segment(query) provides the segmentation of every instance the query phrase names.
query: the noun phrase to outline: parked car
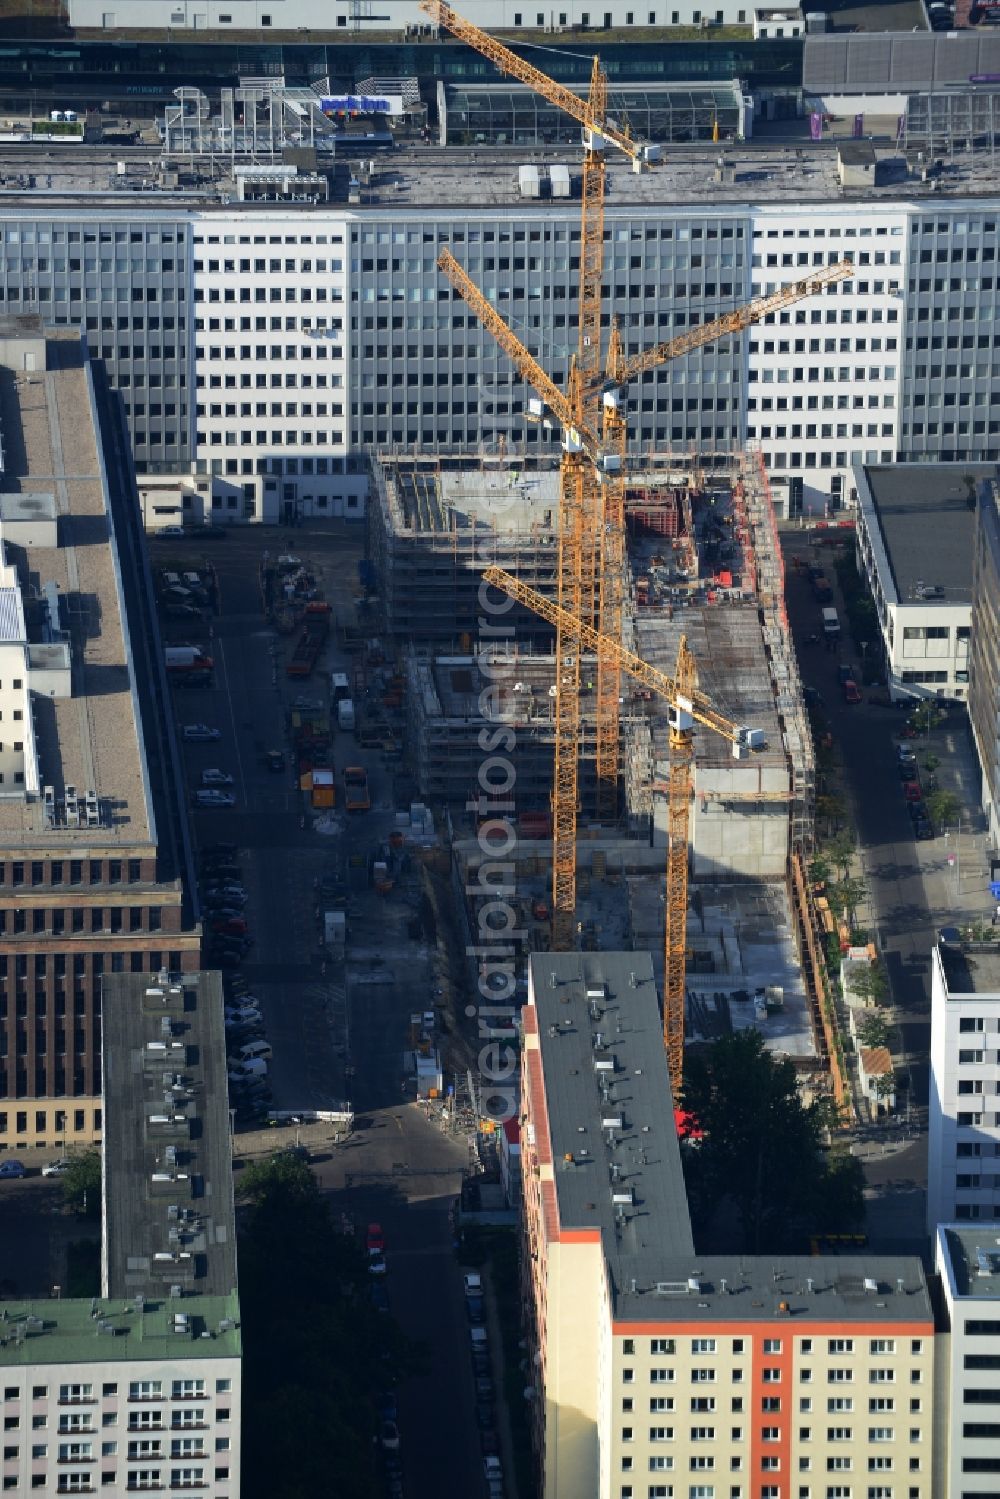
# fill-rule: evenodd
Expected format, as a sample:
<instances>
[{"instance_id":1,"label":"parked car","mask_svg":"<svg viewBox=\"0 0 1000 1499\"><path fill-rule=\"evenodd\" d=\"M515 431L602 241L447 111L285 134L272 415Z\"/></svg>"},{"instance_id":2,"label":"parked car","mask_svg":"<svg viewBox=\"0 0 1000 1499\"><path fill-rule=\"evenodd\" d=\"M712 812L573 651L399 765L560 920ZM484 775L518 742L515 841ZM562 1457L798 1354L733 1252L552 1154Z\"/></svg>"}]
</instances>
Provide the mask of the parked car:
<instances>
[{"instance_id":1,"label":"parked car","mask_svg":"<svg viewBox=\"0 0 1000 1499\"><path fill-rule=\"evenodd\" d=\"M199 851L202 858L217 858L230 859L236 857L239 852L238 846L232 843L220 842L203 845Z\"/></svg>"},{"instance_id":2,"label":"parked car","mask_svg":"<svg viewBox=\"0 0 1000 1499\"><path fill-rule=\"evenodd\" d=\"M491 1403L481 1402L476 1405L476 1416L477 1424L481 1430L486 1430L492 1428L494 1421L494 1408Z\"/></svg>"},{"instance_id":3,"label":"parked car","mask_svg":"<svg viewBox=\"0 0 1000 1499\"><path fill-rule=\"evenodd\" d=\"M236 798L232 793L219 790L199 790L194 793L194 806L201 808L229 808L235 806Z\"/></svg>"},{"instance_id":4,"label":"parked car","mask_svg":"<svg viewBox=\"0 0 1000 1499\"><path fill-rule=\"evenodd\" d=\"M387 1270L386 1262L381 1252L369 1253L368 1269L370 1274L375 1275L384 1275Z\"/></svg>"},{"instance_id":5,"label":"parked car","mask_svg":"<svg viewBox=\"0 0 1000 1499\"><path fill-rule=\"evenodd\" d=\"M926 819L915 822L914 829L916 838L920 841L925 841L932 840L935 836L933 825Z\"/></svg>"},{"instance_id":6,"label":"parked car","mask_svg":"<svg viewBox=\"0 0 1000 1499\"><path fill-rule=\"evenodd\" d=\"M22 1162L15 1159L8 1159L0 1162L0 1179L17 1178L23 1178L26 1174L26 1169Z\"/></svg>"},{"instance_id":7,"label":"parked car","mask_svg":"<svg viewBox=\"0 0 1000 1499\"><path fill-rule=\"evenodd\" d=\"M225 1012L227 1020L231 1019L243 1021L259 1021L263 1018L257 1003L247 998L247 1000L242 1000L237 1004L226 1005Z\"/></svg>"},{"instance_id":8,"label":"parked car","mask_svg":"<svg viewBox=\"0 0 1000 1499\"><path fill-rule=\"evenodd\" d=\"M380 1443L385 1451L399 1451L400 1444L399 1429L394 1421L383 1421L380 1430Z\"/></svg>"},{"instance_id":9,"label":"parked car","mask_svg":"<svg viewBox=\"0 0 1000 1499\"><path fill-rule=\"evenodd\" d=\"M850 664L843 662L839 662L837 668L837 679L840 685L844 686L849 681L854 681L854 669Z\"/></svg>"},{"instance_id":10,"label":"parked car","mask_svg":"<svg viewBox=\"0 0 1000 1499\"><path fill-rule=\"evenodd\" d=\"M240 884L229 882L214 882L206 885L204 892L207 900L214 897L223 897L234 902L246 901L248 897L246 889ZM224 793L204 793L207 794L220 795Z\"/></svg>"},{"instance_id":11,"label":"parked car","mask_svg":"<svg viewBox=\"0 0 1000 1499\"><path fill-rule=\"evenodd\" d=\"M484 1320L484 1302L481 1296L468 1295L465 1299L466 1310L468 1318L471 1324L481 1324Z\"/></svg>"},{"instance_id":12,"label":"parked car","mask_svg":"<svg viewBox=\"0 0 1000 1499\"><path fill-rule=\"evenodd\" d=\"M862 695L857 685L852 678L843 683L843 693L844 699L847 704L854 705L862 703L863 699Z\"/></svg>"},{"instance_id":13,"label":"parked car","mask_svg":"<svg viewBox=\"0 0 1000 1499\"><path fill-rule=\"evenodd\" d=\"M481 1429L480 1434L480 1443L482 1452L486 1455L499 1455L499 1442L496 1430L492 1427Z\"/></svg>"},{"instance_id":14,"label":"parked car","mask_svg":"<svg viewBox=\"0 0 1000 1499\"><path fill-rule=\"evenodd\" d=\"M370 1298L374 1307L379 1311L388 1313L389 1309L388 1293L384 1284L381 1280L376 1279L370 1283Z\"/></svg>"},{"instance_id":15,"label":"parked car","mask_svg":"<svg viewBox=\"0 0 1000 1499\"><path fill-rule=\"evenodd\" d=\"M372 1222L368 1224L366 1235L366 1248L369 1255L377 1254L382 1255L385 1250L385 1241L383 1232L380 1223Z\"/></svg>"},{"instance_id":16,"label":"parked car","mask_svg":"<svg viewBox=\"0 0 1000 1499\"><path fill-rule=\"evenodd\" d=\"M396 1421L398 1405L397 1397L394 1391L388 1390L380 1393L377 1399L377 1408L380 1419Z\"/></svg>"},{"instance_id":17,"label":"parked car","mask_svg":"<svg viewBox=\"0 0 1000 1499\"><path fill-rule=\"evenodd\" d=\"M234 785L234 777L218 768L210 768L202 771L201 780L203 786L228 787Z\"/></svg>"},{"instance_id":18,"label":"parked car","mask_svg":"<svg viewBox=\"0 0 1000 1499\"><path fill-rule=\"evenodd\" d=\"M922 789L918 780L915 780L904 783L903 788L904 796L907 802L918 802L922 801Z\"/></svg>"},{"instance_id":19,"label":"parked car","mask_svg":"<svg viewBox=\"0 0 1000 1499\"><path fill-rule=\"evenodd\" d=\"M168 538L176 538L184 536L184 528L180 525L169 525L158 528L153 534L153 539Z\"/></svg>"},{"instance_id":20,"label":"parked car","mask_svg":"<svg viewBox=\"0 0 1000 1499\"><path fill-rule=\"evenodd\" d=\"M41 1175L44 1177L57 1177L63 1174L69 1169L72 1161L68 1158L59 1158L43 1165L41 1169Z\"/></svg>"},{"instance_id":21,"label":"parked car","mask_svg":"<svg viewBox=\"0 0 1000 1499\"><path fill-rule=\"evenodd\" d=\"M221 731L201 723L195 723L182 726L182 737L188 741L207 742L221 739Z\"/></svg>"},{"instance_id":22,"label":"parked car","mask_svg":"<svg viewBox=\"0 0 1000 1499\"><path fill-rule=\"evenodd\" d=\"M246 921L241 917L221 917L212 920L212 931L223 935L244 936L249 935Z\"/></svg>"},{"instance_id":23,"label":"parked car","mask_svg":"<svg viewBox=\"0 0 1000 1499\"><path fill-rule=\"evenodd\" d=\"M898 772L900 780L904 783L915 781L919 779L919 774L916 759L909 761L900 761L898 764Z\"/></svg>"},{"instance_id":24,"label":"parked car","mask_svg":"<svg viewBox=\"0 0 1000 1499\"><path fill-rule=\"evenodd\" d=\"M481 1376L476 1378L476 1396L477 1400L481 1400L492 1401L494 1397L494 1387L493 1380L487 1376Z\"/></svg>"}]
</instances>

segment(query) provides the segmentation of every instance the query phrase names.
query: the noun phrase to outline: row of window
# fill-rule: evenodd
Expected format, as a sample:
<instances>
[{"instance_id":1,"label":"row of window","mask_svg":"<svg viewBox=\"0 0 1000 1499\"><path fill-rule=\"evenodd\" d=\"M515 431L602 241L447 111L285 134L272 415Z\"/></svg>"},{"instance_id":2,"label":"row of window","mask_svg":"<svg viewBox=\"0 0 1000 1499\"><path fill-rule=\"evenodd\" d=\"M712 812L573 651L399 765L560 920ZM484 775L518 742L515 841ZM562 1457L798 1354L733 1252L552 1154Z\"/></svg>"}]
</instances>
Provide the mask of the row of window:
<instances>
[{"instance_id":1,"label":"row of window","mask_svg":"<svg viewBox=\"0 0 1000 1499\"><path fill-rule=\"evenodd\" d=\"M721 1340L714 1337L700 1337L690 1339L690 1351L692 1355L721 1352L740 1354L748 1351L747 1340L741 1337L730 1340ZM861 1340L850 1338L839 1337L827 1339L827 1352L830 1356L862 1352ZM896 1338L881 1337L868 1339L868 1351L870 1355L893 1354L897 1352ZM676 1355L679 1340L672 1338L652 1338L649 1344L649 1354L654 1355ZM779 1338L764 1338L761 1351L766 1355L780 1355L783 1350L783 1340ZM814 1352L814 1338L795 1339L793 1344L801 1355ZM625 1356L635 1355L638 1340L628 1338L623 1340L622 1351ZM917 1356L923 1352L923 1339L910 1339L910 1355Z\"/></svg>"},{"instance_id":2,"label":"row of window","mask_svg":"<svg viewBox=\"0 0 1000 1499\"><path fill-rule=\"evenodd\" d=\"M713 1472L726 1466L730 1472L739 1472L743 1467L743 1458L738 1456L731 1457L727 1463L710 1455L694 1455L688 1459L688 1471ZM825 1461L825 1472L856 1472L854 1457L828 1457ZM893 1457L868 1457L865 1471L872 1473L888 1473L896 1470ZM651 1472L673 1471L676 1465L673 1456L655 1455L647 1458L647 1470ZM761 1471L781 1472L781 1461L779 1457L761 1458ZM809 1472L813 1470L812 1458L799 1457L797 1467L799 1472ZM620 1465L622 1472L635 1471L635 1459L623 1455ZM913 1474L921 1471L921 1459L909 1459L908 1471ZM966 1469L963 1462L964 1471L1000 1471L1000 1468L984 1468Z\"/></svg>"},{"instance_id":3,"label":"row of window","mask_svg":"<svg viewBox=\"0 0 1000 1499\"><path fill-rule=\"evenodd\" d=\"M121 964L114 966L114 959L124 957L122 953L106 954L73 950L72 952L51 954L53 975L57 978L67 973L67 964L71 964L73 976L82 979L89 973L98 978L110 964L113 971L123 971ZM13 975L18 982L26 981L29 974L29 959L36 977L44 976L47 971L44 961L51 955L39 953L10 953L0 951L0 980ZM180 968L180 952L170 951L166 965L172 972ZM162 959L163 953L150 954L150 971L157 971L157 959ZM139 967L132 965L131 971L146 972L146 965L140 961ZM0 997L6 998L6 987L0 982ZM142 960L143 953L129 954Z\"/></svg>"},{"instance_id":4,"label":"row of window","mask_svg":"<svg viewBox=\"0 0 1000 1499\"><path fill-rule=\"evenodd\" d=\"M55 1391L59 1403L93 1402L96 1398L94 1384L89 1382L60 1383ZM208 1389L205 1378L181 1378L170 1381L170 1398L204 1398ZM164 1383L160 1378L130 1381L127 1390L128 1400L164 1398ZM3 1392L4 1404L21 1401L22 1391L19 1385L5 1385ZM101 1383L100 1398L114 1398L119 1394L119 1383L112 1381ZM50 1386L32 1385L30 1395L31 1400L44 1400L50 1398ZM214 1383L216 1394L232 1392L232 1380L228 1377L218 1377Z\"/></svg>"},{"instance_id":5,"label":"row of window","mask_svg":"<svg viewBox=\"0 0 1000 1499\"><path fill-rule=\"evenodd\" d=\"M894 1396L878 1396L868 1398L867 1407L869 1415L894 1414L898 1406ZM827 1398L826 1409L829 1414L854 1413L854 1397L839 1396ZM675 1409L675 1399L671 1396L656 1396L649 1399L649 1414L673 1413ZM761 1399L762 1410L766 1413L781 1413L781 1397L769 1396ZM812 1397L799 1397L797 1410L804 1415L813 1411ZM921 1398L909 1398L908 1408L911 1415L919 1414L923 1408ZM745 1406L744 1397L732 1397L731 1406L732 1413L743 1413ZM635 1407L634 1397L624 1397L622 1401L622 1412L632 1412ZM704 1410L704 1401L699 1397L698 1410ZM734 1439L739 1428L733 1428ZM714 1411L715 1405L714 1398L711 1402Z\"/></svg>"},{"instance_id":6,"label":"row of window","mask_svg":"<svg viewBox=\"0 0 1000 1499\"><path fill-rule=\"evenodd\" d=\"M69 1133L69 1111L56 1110L54 1115L53 1130L56 1135L63 1135ZM74 1133L84 1133L88 1128L88 1114L84 1109L74 1109L72 1119L72 1129ZM14 1115L16 1134L28 1134L28 1110L19 1110ZM35 1134L43 1134L48 1128L47 1112L43 1110L35 1110ZM6 1136L9 1128L9 1113L3 1109L0 1113L0 1135ZM102 1110L97 1109L94 1115L97 1130L101 1128ZM17 1397L5 1396L9 1399Z\"/></svg>"},{"instance_id":7,"label":"row of window","mask_svg":"<svg viewBox=\"0 0 1000 1499\"><path fill-rule=\"evenodd\" d=\"M309 257L300 261L293 258L271 258L266 260L262 258L242 258L238 261L234 259L211 259L207 260L195 259L192 267L195 274L200 272L231 274L263 274L267 272L312 274L343 271L343 260L322 258L314 260Z\"/></svg>"},{"instance_id":8,"label":"row of window","mask_svg":"<svg viewBox=\"0 0 1000 1499\"><path fill-rule=\"evenodd\" d=\"M155 1438L128 1441L125 1455L128 1462L167 1458L163 1441ZM98 1454L92 1441L59 1442L53 1452L59 1462L76 1461L92 1461ZM169 1455L171 1459L207 1457L204 1438L200 1437L171 1438ZM46 1459L51 1451L47 1443L30 1446L30 1459L35 1460ZM118 1456L119 1442L106 1440L100 1444L100 1457ZM20 1457L20 1447L4 1445L3 1450L3 1461L17 1461ZM230 1437L219 1437L214 1440L214 1451L219 1452L230 1451ZM60 1431L71 1430L60 1426Z\"/></svg>"},{"instance_id":9,"label":"row of window","mask_svg":"<svg viewBox=\"0 0 1000 1499\"><path fill-rule=\"evenodd\" d=\"M713 1442L724 1439L724 1433L713 1426L695 1426L688 1429L686 1440L693 1442ZM896 1441L895 1428L883 1426L867 1428L867 1441L873 1444ZM854 1427L837 1426L826 1428L826 1441L831 1443L855 1441ZM648 1429L648 1442L672 1442L677 1439L677 1429L673 1427L653 1426ZM764 1427L761 1431L762 1441L781 1441L781 1433L778 1427ZM728 1439L735 1442L744 1441L746 1434L743 1427L732 1427ZM635 1428L628 1426L621 1429L621 1441L630 1443L635 1437ZM811 1441L813 1436L812 1427L805 1427L798 1430L798 1441ZM920 1428L910 1428L909 1439L911 1443L923 1441L923 1435ZM1000 1436L1000 1427L990 1428ZM856 1439L861 1440L863 1435L859 1432ZM680 1439L685 1439L682 1431Z\"/></svg>"},{"instance_id":10,"label":"row of window","mask_svg":"<svg viewBox=\"0 0 1000 1499\"><path fill-rule=\"evenodd\" d=\"M694 1384L710 1384L716 1382L717 1372L714 1368L696 1366L687 1371L687 1379ZM677 1371L668 1366L655 1366L648 1370L649 1383L673 1383L677 1378ZM855 1368L835 1366L828 1369L826 1376L828 1383L850 1383L854 1381ZM877 1367L868 1369L868 1383L892 1383L896 1382L896 1370L891 1367ZM780 1383L784 1371L779 1368L762 1370L762 1382ZM795 1370L795 1376L800 1383L811 1382L814 1371L808 1366ZM627 1384L635 1383L636 1371L632 1366L622 1368L622 1383ZM744 1371L740 1366L728 1370L728 1377L732 1383L741 1383L744 1377ZM910 1368L910 1384L922 1383L922 1369Z\"/></svg>"},{"instance_id":11,"label":"row of window","mask_svg":"<svg viewBox=\"0 0 1000 1499\"><path fill-rule=\"evenodd\" d=\"M732 1485L725 1491L713 1484L696 1484L680 1490L672 1484L651 1484L646 1489L647 1499L750 1499L742 1485ZM810 1485L798 1485L795 1499L902 1499L902 1490L889 1485L869 1485L863 1492L855 1489L853 1485L835 1484L816 1492ZM783 1491L779 1485L764 1484L755 1490L751 1499L783 1499ZM620 1487L620 1499L639 1499L633 1485L625 1484ZM920 1499L921 1489L916 1486L909 1486L906 1499Z\"/></svg>"},{"instance_id":12,"label":"row of window","mask_svg":"<svg viewBox=\"0 0 1000 1499\"><path fill-rule=\"evenodd\" d=\"M0 885L8 883L16 888L28 884L34 887L49 885L58 886L63 884L78 885L85 883L92 885L130 883L140 883L144 877L144 865L141 859L119 860L53 860L43 861L0 863ZM12 685L16 688L22 685L16 679Z\"/></svg>"},{"instance_id":13,"label":"row of window","mask_svg":"<svg viewBox=\"0 0 1000 1499\"><path fill-rule=\"evenodd\" d=\"M34 908L27 910L21 905L12 909L0 908L0 934L44 933L58 936L68 931L77 932L155 932L161 929L163 910L159 907L130 906L103 908L99 907Z\"/></svg>"}]
</instances>

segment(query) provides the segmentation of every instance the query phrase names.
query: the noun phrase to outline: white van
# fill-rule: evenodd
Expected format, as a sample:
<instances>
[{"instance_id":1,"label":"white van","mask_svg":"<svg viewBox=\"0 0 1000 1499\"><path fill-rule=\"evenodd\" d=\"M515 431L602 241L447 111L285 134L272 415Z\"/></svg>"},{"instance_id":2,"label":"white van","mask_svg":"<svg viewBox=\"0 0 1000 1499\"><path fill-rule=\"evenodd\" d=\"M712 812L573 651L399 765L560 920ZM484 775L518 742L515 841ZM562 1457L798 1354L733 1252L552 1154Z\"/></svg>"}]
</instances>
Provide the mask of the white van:
<instances>
[{"instance_id":1,"label":"white van","mask_svg":"<svg viewBox=\"0 0 1000 1499\"><path fill-rule=\"evenodd\" d=\"M246 1043L239 1048L238 1055L244 1063L255 1060L268 1061L272 1056L272 1048L268 1042L261 1040L255 1040Z\"/></svg>"},{"instance_id":2,"label":"white van","mask_svg":"<svg viewBox=\"0 0 1000 1499\"><path fill-rule=\"evenodd\" d=\"M348 677L345 673L333 672L331 676L331 699L334 704L351 697L351 692Z\"/></svg>"}]
</instances>

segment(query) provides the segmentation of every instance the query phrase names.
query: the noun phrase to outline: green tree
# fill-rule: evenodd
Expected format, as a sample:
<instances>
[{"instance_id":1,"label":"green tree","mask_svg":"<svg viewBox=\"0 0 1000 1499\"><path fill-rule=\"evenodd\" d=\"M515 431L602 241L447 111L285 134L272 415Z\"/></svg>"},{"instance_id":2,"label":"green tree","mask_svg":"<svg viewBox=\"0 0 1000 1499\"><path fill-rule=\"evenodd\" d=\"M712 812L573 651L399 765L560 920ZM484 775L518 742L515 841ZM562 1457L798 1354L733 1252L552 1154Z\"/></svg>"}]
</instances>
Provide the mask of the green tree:
<instances>
[{"instance_id":1,"label":"green tree","mask_svg":"<svg viewBox=\"0 0 1000 1499\"><path fill-rule=\"evenodd\" d=\"M884 969L878 964L871 964L865 969L859 969L851 973L850 986L852 993L866 1004L882 1005L888 996L888 982Z\"/></svg>"},{"instance_id":2,"label":"green tree","mask_svg":"<svg viewBox=\"0 0 1000 1499\"><path fill-rule=\"evenodd\" d=\"M813 858L808 867L809 878L813 884L824 885L830 880L832 871L830 863L827 859L820 855Z\"/></svg>"},{"instance_id":3,"label":"green tree","mask_svg":"<svg viewBox=\"0 0 1000 1499\"><path fill-rule=\"evenodd\" d=\"M816 815L825 822L830 833L836 835L846 815L846 806L842 797L833 793L826 793L816 797Z\"/></svg>"},{"instance_id":4,"label":"green tree","mask_svg":"<svg viewBox=\"0 0 1000 1499\"><path fill-rule=\"evenodd\" d=\"M881 1101L890 1097L894 1094L896 1085L894 1074L890 1073L882 1074L874 1078L872 1085L877 1099Z\"/></svg>"},{"instance_id":5,"label":"green tree","mask_svg":"<svg viewBox=\"0 0 1000 1499\"><path fill-rule=\"evenodd\" d=\"M961 804L956 794L949 790L941 789L929 793L925 799L929 816L939 828L949 824L957 825L961 811Z\"/></svg>"},{"instance_id":6,"label":"green tree","mask_svg":"<svg viewBox=\"0 0 1000 1499\"><path fill-rule=\"evenodd\" d=\"M847 877L851 861L855 855L856 843L854 835L849 829L842 829L828 842L824 851L836 868L840 870L843 878Z\"/></svg>"},{"instance_id":7,"label":"green tree","mask_svg":"<svg viewBox=\"0 0 1000 1499\"><path fill-rule=\"evenodd\" d=\"M820 1204L827 1185L828 1163L820 1143L829 1114L815 1105L806 1108L799 1097L794 1066L787 1058L777 1058L766 1049L760 1033L751 1029L721 1038L706 1050L689 1056L684 1101L705 1133L698 1150L688 1156L689 1183L697 1212L707 1218L725 1203L732 1203L740 1220L746 1251L756 1253L803 1247L810 1233L827 1214Z\"/></svg>"},{"instance_id":8,"label":"green tree","mask_svg":"<svg viewBox=\"0 0 1000 1499\"><path fill-rule=\"evenodd\" d=\"M353 1235L341 1233L331 1219L326 1200L306 1163L286 1151L246 1168L237 1180L238 1196L246 1205L239 1246L240 1291L244 1338L244 1437L243 1492L246 1499L311 1499L330 1490L331 1453L335 1453L337 1499L369 1499L377 1490L374 1437L377 1429L376 1398L380 1390L416 1367L416 1353L389 1316L376 1310L367 1294L370 1281L366 1255Z\"/></svg>"},{"instance_id":9,"label":"green tree","mask_svg":"<svg viewBox=\"0 0 1000 1499\"><path fill-rule=\"evenodd\" d=\"M60 1179L64 1203L90 1218L99 1218L101 1207L102 1176L101 1157L97 1150L89 1150L70 1158L70 1165Z\"/></svg>"},{"instance_id":10,"label":"green tree","mask_svg":"<svg viewBox=\"0 0 1000 1499\"><path fill-rule=\"evenodd\" d=\"M863 1046L869 1048L888 1045L889 1027L883 1016L875 1011L863 1015L857 1022L857 1032L859 1043Z\"/></svg>"},{"instance_id":11,"label":"green tree","mask_svg":"<svg viewBox=\"0 0 1000 1499\"><path fill-rule=\"evenodd\" d=\"M816 1193L813 1223L814 1231L831 1234L856 1231L863 1224L865 1212L864 1199L864 1172L860 1161L844 1148L834 1148L827 1152L822 1167L822 1190Z\"/></svg>"},{"instance_id":12,"label":"green tree","mask_svg":"<svg viewBox=\"0 0 1000 1499\"><path fill-rule=\"evenodd\" d=\"M847 911L850 924L854 926L856 909L866 897L867 889L864 881L859 878L847 876L841 879L829 888L828 893L831 907L838 916L843 910Z\"/></svg>"}]
</instances>

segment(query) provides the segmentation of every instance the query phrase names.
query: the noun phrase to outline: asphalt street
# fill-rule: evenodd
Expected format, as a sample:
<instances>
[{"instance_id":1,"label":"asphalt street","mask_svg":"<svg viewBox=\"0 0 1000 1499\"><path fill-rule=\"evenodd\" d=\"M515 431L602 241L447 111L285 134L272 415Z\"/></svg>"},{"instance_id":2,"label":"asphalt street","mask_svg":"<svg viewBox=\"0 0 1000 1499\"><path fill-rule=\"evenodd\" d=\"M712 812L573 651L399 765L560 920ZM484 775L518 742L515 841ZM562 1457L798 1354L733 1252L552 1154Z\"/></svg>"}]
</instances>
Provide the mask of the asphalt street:
<instances>
[{"instance_id":1,"label":"asphalt street","mask_svg":"<svg viewBox=\"0 0 1000 1499\"><path fill-rule=\"evenodd\" d=\"M424 1353L425 1371L399 1389L400 1426L407 1499L430 1499L443 1489L469 1497L484 1491L460 1269L454 1254L449 1214L469 1162L468 1144L426 1119L402 1085L410 1016L432 1007L435 949L410 934L422 890L419 864L413 860L387 898L368 886L368 860L393 827L398 790L380 752L361 749L353 735L335 733L333 759L339 779L345 763L367 766L373 810L347 815L340 807L324 833L294 782L287 725L289 707L299 695L329 703L329 673L354 670L358 660L347 654L334 627L316 671L306 681L289 679L284 671L295 637L278 636L262 616L257 572L263 553L292 553L307 564L340 623L353 622L362 529L334 522L329 527L288 531L235 530L210 548L189 541L153 543L153 564L181 571L207 561L217 570L219 610L209 625L170 622L169 639L206 645L216 665L211 688L174 690L178 722L204 722L221 730L220 741L183 745L192 789L205 768L218 767L234 776L235 808L193 812L197 843L237 843L254 945L240 968L252 992L259 997L273 1054L268 1070L274 1108L307 1112L350 1100L358 1126L349 1141L314 1152L315 1168L337 1214L346 1214L362 1234L370 1221L380 1222L386 1237L387 1290L391 1311ZM347 962L329 961L321 950L317 881L324 875L341 879L347 888ZM280 775L265 768L266 751L285 749L287 769Z\"/></svg>"},{"instance_id":2,"label":"asphalt street","mask_svg":"<svg viewBox=\"0 0 1000 1499\"><path fill-rule=\"evenodd\" d=\"M912 742L920 767L931 752L941 761L935 773L941 787L955 790L963 806L961 826L924 843L915 841L899 778L895 751L906 713L867 701L854 706L845 702L836 672L841 660L853 664L861 683L861 658L851 639L833 565L835 549L815 544L822 532L784 528L781 539L786 563L818 561L834 588L843 633L837 650L807 641L822 630L820 611L805 572L787 564L786 601L804 684L819 692L836 749L842 759L845 788L854 820L876 938L889 981L897 1034L893 1048L897 1074L909 1078L909 1097L901 1100L903 1117L861 1132L861 1150L872 1197L869 1229L874 1242L883 1233L895 1242L904 1224L907 1236L922 1233L924 1187L926 1183L926 1116L930 1030L930 953L940 926L992 913L995 907L989 895L984 823L978 793L978 774L964 711L951 712L942 726ZM901 1143L915 1135L914 1141L898 1154Z\"/></svg>"}]
</instances>

